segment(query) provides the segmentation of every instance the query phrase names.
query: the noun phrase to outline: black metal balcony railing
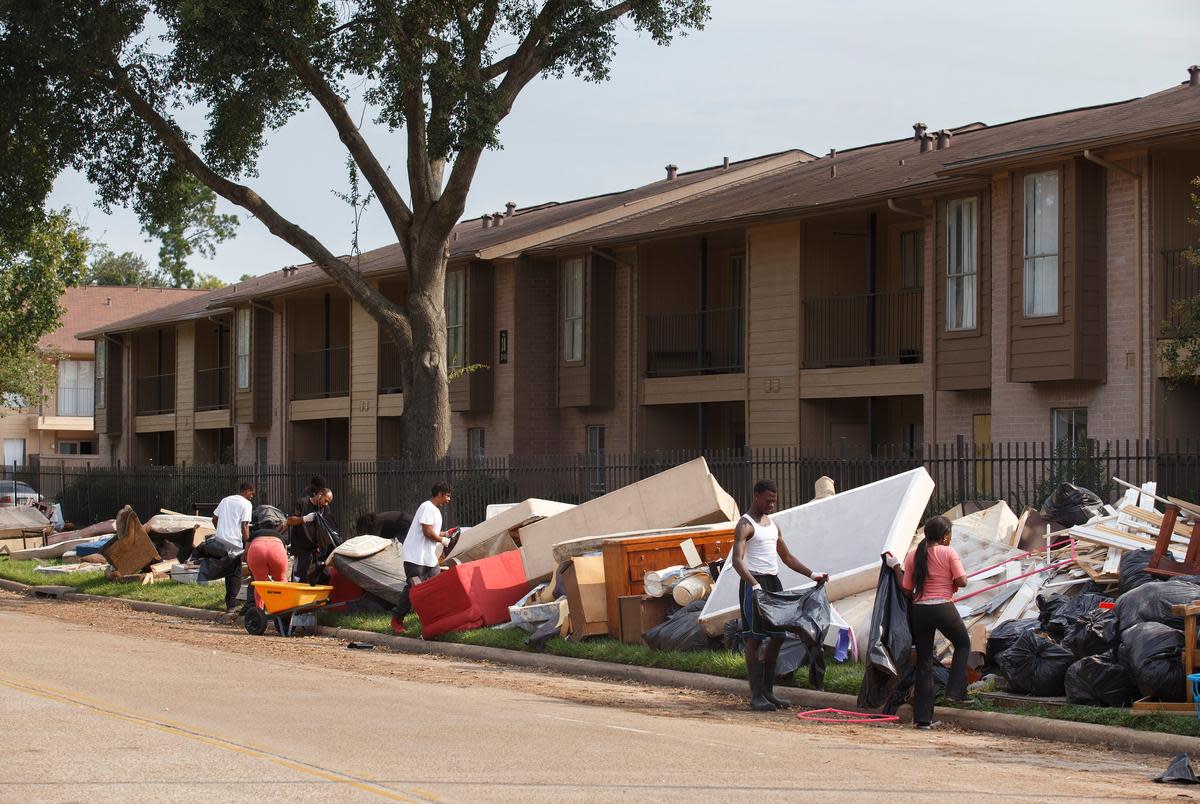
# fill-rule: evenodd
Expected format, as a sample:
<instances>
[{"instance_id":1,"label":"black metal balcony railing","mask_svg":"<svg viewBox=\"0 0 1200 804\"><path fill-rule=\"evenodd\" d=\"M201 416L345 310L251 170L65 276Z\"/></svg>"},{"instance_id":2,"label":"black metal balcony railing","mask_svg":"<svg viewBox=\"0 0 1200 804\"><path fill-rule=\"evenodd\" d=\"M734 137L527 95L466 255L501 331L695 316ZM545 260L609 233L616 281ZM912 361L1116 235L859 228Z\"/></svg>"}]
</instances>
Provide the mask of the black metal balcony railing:
<instances>
[{"instance_id":1,"label":"black metal balcony railing","mask_svg":"<svg viewBox=\"0 0 1200 804\"><path fill-rule=\"evenodd\" d=\"M379 376L378 381L380 394L394 394L403 392L401 356L399 347L394 341L384 340L379 343Z\"/></svg>"},{"instance_id":2,"label":"black metal balcony railing","mask_svg":"<svg viewBox=\"0 0 1200 804\"><path fill-rule=\"evenodd\" d=\"M344 346L310 351L297 352L293 354L293 369L292 398L296 400L317 399L344 396L349 393L349 348Z\"/></svg>"},{"instance_id":3,"label":"black metal balcony railing","mask_svg":"<svg viewBox=\"0 0 1200 804\"><path fill-rule=\"evenodd\" d=\"M662 313L647 315L647 376L651 378L694 375L736 373L744 371L744 311L740 306L683 313Z\"/></svg>"},{"instance_id":4,"label":"black metal balcony railing","mask_svg":"<svg viewBox=\"0 0 1200 804\"><path fill-rule=\"evenodd\" d=\"M230 407L230 366L222 366L213 368L196 370L195 405L197 411L209 411L226 409Z\"/></svg>"},{"instance_id":5,"label":"black metal balcony railing","mask_svg":"<svg viewBox=\"0 0 1200 804\"><path fill-rule=\"evenodd\" d=\"M1162 250L1161 255L1162 262L1161 301L1162 318L1173 324L1178 323L1178 318L1173 309L1176 302L1185 299L1200 295L1200 265L1193 264L1188 258L1188 249Z\"/></svg>"},{"instance_id":6,"label":"black metal balcony railing","mask_svg":"<svg viewBox=\"0 0 1200 804\"><path fill-rule=\"evenodd\" d=\"M922 362L922 289L911 289L849 296L805 299L803 303L804 368L827 368Z\"/></svg>"},{"instance_id":7,"label":"black metal balcony railing","mask_svg":"<svg viewBox=\"0 0 1200 804\"><path fill-rule=\"evenodd\" d=\"M88 417L94 415L94 387L64 387L60 386L57 390L57 416L77 416Z\"/></svg>"},{"instance_id":8,"label":"black metal balcony railing","mask_svg":"<svg viewBox=\"0 0 1200 804\"><path fill-rule=\"evenodd\" d=\"M145 376L136 379L136 415L154 415L174 412L175 406L175 373Z\"/></svg>"}]
</instances>

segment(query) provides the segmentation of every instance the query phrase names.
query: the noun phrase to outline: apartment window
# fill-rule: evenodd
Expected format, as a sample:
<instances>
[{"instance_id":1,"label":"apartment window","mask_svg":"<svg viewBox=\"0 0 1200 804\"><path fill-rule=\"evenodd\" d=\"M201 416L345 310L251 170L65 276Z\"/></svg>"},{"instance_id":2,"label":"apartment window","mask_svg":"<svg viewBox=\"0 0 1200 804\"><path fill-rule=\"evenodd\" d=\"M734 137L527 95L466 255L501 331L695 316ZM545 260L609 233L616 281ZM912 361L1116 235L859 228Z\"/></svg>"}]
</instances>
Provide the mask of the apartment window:
<instances>
[{"instance_id":1,"label":"apartment window","mask_svg":"<svg viewBox=\"0 0 1200 804\"><path fill-rule=\"evenodd\" d=\"M923 242L921 230L911 230L900 233L900 261L901 289L920 289L923 284Z\"/></svg>"},{"instance_id":2,"label":"apartment window","mask_svg":"<svg viewBox=\"0 0 1200 804\"><path fill-rule=\"evenodd\" d=\"M92 416L94 412L95 388L95 365L93 361L72 360L61 360L58 365L57 413L61 416Z\"/></svg>"},{"instance_id":3,"label":"apartment window","mask_svg":"<svg viewBox=\"0 0 1200 804\"><path fill-rule=\"evenodd\" d=\"M1087 408L1064 408L1052 410L1052 431L1054 443L1058 444L1079 445L1087 442Z\"/></svg>"},{"instance_id":4,"label":"apartment window","mask_svg":"<svg viewBox=\"0 0 1200 804\"><path fill-rule=\"evenodd\" d=\"M1024 241L1023 308L1025 317L1056 316L1059 311L1059 178L1056 170L1026 176L1024 180Z\"/></svg>"},{"instance_id":5,"label":"apartment window","mask_svg":"<svg viewBox=\"0 0 1200 804\"><path fill-rule=\"evenodd\" d=\"M445 305L447 325L447 347L448 365L451 370L465 366L465 271L456 271L447 273L445 288Z\"/></svg>"},{"instance_id":6,"label":"apartment window","mask_svg":"<svg viewBox=\"0 0 1200 804\"><path fill-rule=\"evenodd\" d=\"M251 357L250 352L252 311L248 308L238 309L236 331L236 370L237 388L241 391L250 390L250 373Z\"/></svg>"},{"instance_id":7,"label":"apartment window","mask_svg":"<svg viewBox=\"0 0 1200 804\"><path fill-rule=\"evenodd\" d=\"M485 457L486 448L485 437L485 430L482 428L469 428L467 433L468 439L468 454L471 462L482 462Z\"/></svg>"},{"instance_id":8,"label":"apartment window","mask_svg":"<svg viewBox=\"0 0 1200 804\"><path fill-rule=\"evenodd\" d=\"M977 199L965 198L948 202L946 206L946 284L946 330L951 331L976 329L977 320Z\"/></svg>"},{"instance_id":9,"label":"apartment window","mask_svg":"<svg viewBox=\"0 0 1200 804\"><path fill-rule=\"evenodd\" d=\"M255 442L255 456L256 466L261 467L267 465L268 455L268 439L265 437L256 437Z\"/></svg>"},{"instance_id":10,"label":"apartment window","mask_svg":"<svg viewBox=\"0 0 1200 804\"><path fill-rule=\"evenodd\" d=\"M96 446L94 442L90 441L59 441L57 447L57 452L61 455L92 455L96 454Z\"/></svg>"},{"instance_id":11,"label":"apartment window","mask_svg":"<svg viewBox=\"0 0 1200 804\"><path fill-rule=\"evenodd\" d=\"M583 344L584 330L584 286L585 280L584 261L581 257L568 260L563 263L563 287L564 291L563 302L563 359L569 362L582 361L584 352Z\"/></svg>"},{"instance_id":12,"label":"apartment window","mask_svg":"<svg viewBox=\"0 0 1200 804\"><path fill-rule=\"evenodd\" d=\"M104 406L106 397L106 384L107 342L101 337L95 344L94 383L94 392L95 406Z\"/></svg>"}]
</instances>

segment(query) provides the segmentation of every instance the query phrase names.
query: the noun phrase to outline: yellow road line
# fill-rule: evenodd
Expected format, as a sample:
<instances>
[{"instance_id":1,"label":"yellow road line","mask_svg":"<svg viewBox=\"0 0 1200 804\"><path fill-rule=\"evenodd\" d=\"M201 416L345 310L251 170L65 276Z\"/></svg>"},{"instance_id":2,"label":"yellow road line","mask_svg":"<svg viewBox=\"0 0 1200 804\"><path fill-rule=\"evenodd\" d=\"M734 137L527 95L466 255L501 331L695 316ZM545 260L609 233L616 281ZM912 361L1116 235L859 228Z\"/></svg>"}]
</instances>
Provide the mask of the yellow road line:
<instances>
[{"instance_id":1,"label":"yellow road line","mask_svg":"<svg viewBox=\"0 0 1200 804\"><path fill-rule=\"evenodd\" d=\"M94 713L177 736L184 737L200 743L259 759L265 759L290 770L310 775L326 781L351 787L370 794L397 801L410 802L415 800L389 789L352 776L287 758L269 751L245 745L224 737L208 734L178 723L153 719L117 708L110 703L106 703L75 693L66 693L0 673L0 685L54 702L71 705ZM437 797L425 791L413 793L423 800L438 801Z\"/></svg>"}]
</instances>

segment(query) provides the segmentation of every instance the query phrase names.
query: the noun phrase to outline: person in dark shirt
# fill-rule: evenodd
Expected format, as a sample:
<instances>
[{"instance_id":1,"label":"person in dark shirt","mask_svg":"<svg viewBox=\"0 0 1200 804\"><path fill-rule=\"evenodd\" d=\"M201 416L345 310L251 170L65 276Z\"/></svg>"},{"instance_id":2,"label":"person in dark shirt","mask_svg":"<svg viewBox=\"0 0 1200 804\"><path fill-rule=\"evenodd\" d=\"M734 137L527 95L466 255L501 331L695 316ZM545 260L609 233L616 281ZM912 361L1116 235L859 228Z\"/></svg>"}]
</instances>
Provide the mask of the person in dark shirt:
<instances>
[{"instance_id":1,"label":"person in dark shirt","mask_svg":"<svg viewBox=\"0 0 1200 804\"><path fill-rule=\"evenodd\" d=\"M383 512L372 512L364 514L357 519L355 526L356 535L373 535L388 539L397 540L402 543L410 527L412 520L412 515L402 511L387 511Z\"/></svg>"},{"instance_id":2,"label":"person in dark shirt","mask_svg":"<svg viewBox=\"0 0 1200 804\"><path fill-rule=\"evenodd\" d=\"M307 582L312 568L313 558L321 542L320 526L315 522L318 515L326 516L334 495L321 478L314 476L302 497L296 502L292 515L288 517L287 523L291 528L291 548L294 559L293 566L293 579L298 582Z\"/></svg>"}]
</instances>

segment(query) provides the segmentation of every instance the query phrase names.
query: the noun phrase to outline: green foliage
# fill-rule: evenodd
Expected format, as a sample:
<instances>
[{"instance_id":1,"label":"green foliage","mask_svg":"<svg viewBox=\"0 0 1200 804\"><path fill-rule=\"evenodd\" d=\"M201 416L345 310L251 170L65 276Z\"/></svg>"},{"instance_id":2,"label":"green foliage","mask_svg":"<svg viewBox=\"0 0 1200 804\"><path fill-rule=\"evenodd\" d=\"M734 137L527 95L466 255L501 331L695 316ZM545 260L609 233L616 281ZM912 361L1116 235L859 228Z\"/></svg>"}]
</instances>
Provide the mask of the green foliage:
<instances>
[{"instance_id":1,"label":"green foliage","mask_svg":"<svg viewBox=\"0 0 1200 804\"><path fill-rule=\"evenodd\" d=\"M227 287L227 283L215 275L205 274L199 274L194 285L194 289L205 290L215 290Z\"/></svg>"},{"instance_id":2,"label":"green foliage","mask_svg":"<svg viewBox=\"0 0 1200 804\"><path fill-rule=\"evenodd\" d=\"M126 286L157 287L161 286L160 280L148 266L145 259L133 252L128 251L117 254L103 245L93 247L93 256L89 267L81 280L81 284L105 286Z\"/></svg>"},{"instance_id":3,"label":"green foliage","mask_svg":"<svg viewBox=\"0 0 1200 804\"><path fill-rule=\"evenodd\" d=\"M7 354L0 361L0 416L39 404L45 400L49 389L53 388L57 380L56 366L47 355L37 348L25 347Z\"/></svg>"},{"instance_id":4,"label":"green foliage","mask_svg":"<svg viewBox=\"0 0 1200 804\"><path fill-rule=\"evenodd\" d=\"M188 260L195 252L211 260L218 244L234 236L238 221L236 215L216 213L216 194L192 175L173 167L164 174L161 187L157 188L152 203L146 205L143 213L143 228L147 235L161 241L159 253L159 280L168 287L209 289L225 286L217 278L206 275L197 276L188 266Z\"/></svg>"},{"instance_id":5,"label":"green foliage","mask_svg":"<svg viewBox=\"0 0 1200 804\"><path fill-rule=\"evenodd\" d=\"M1159 346L1164 369L1164 376L1171 388L1177 387L1182 383L1196 383L1200 372L1200 293L1177 301L1174 305L1169 319L1163 322L1163 340ZM1190 194L1195 216L1188 219L1193 226L1200 226L1200 176L1192 180L1192 185L1197 191ZM1200 248L1191 248L1185 254L1185 258L1193 270L1200 272Z\"/></svg>"},{"instance_id":6,"label":"green foliage","mask_svg":"<svg viewBox=\"0 0 1200 804\"><path fill-rule=\"evenodd\" d=\"M1033 499L1038 506L1063 483L1068 482L1092 491L1104 502L1110 502L1115 498L1116 486L1109 468L1111 452L1107 444L1101 452L1096 441L1086 441L1075 443L1065 439L1055 445L1049 460L1048 472L1035 488Z\"/></svg>"},{"instance_id":7,"label":"green foliage","mask_svg":"<svg viewBox=\"0 0 1200 804\"><path fill-rule=\"evenodd\" d=\"M67 210L47 215L13 237L0 240L0 297L5 301L0 307L0 354L7 354L34 347L39 339L58 327L63 312L59 300L67 286L76 284L84 272L88 243L83 229L72 221Z\"/></svg>"}]
</instances>

